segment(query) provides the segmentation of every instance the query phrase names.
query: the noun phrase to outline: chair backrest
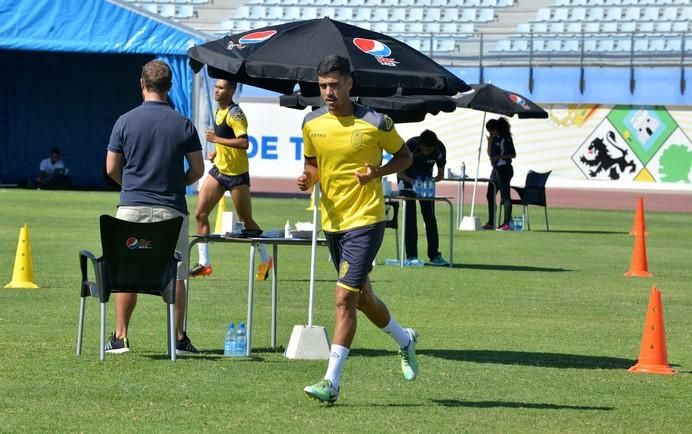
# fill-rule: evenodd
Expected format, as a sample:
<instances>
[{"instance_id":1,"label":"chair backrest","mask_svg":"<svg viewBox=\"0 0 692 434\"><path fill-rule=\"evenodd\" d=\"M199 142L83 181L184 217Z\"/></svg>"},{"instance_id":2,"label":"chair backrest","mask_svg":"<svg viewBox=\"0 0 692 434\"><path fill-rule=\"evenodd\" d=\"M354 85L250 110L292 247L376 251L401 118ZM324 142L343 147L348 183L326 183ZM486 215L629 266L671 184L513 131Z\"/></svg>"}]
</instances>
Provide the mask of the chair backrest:
<instances>
[{"instance_id":1,"label":"chair backrest","mask_svg":"<svg viewBox=\"0 0 692 434\"><path fill-rule=\"evenodd\" d=\"M521 198L528 204L543 206L546 206L545 184L552 171L541 173L530 170L527 174L524 189L524 193Z\"/></svg>"},{"instance_id":2,"label":"chair backrest","mask_svg":"<svg viewBox=\"0 0 692 434\"><path fill-rule=\"evenodd\" d=\"M100 218L100 229L103 255L102 260L102 285L107 294L113 292L133 292L167 296L163 292L173 290L176 277L176 266L175 249L183 219L182 217L151 223L141 223L125 221L103 214Z\"/></svg>"},{"instance_id":3,"label":"chair backrest","mask_svg":"<svg viewBox=\"0 0 692 434\"><path fill-rule=\"evenodd\" d=\"M399 201L391 201L389 200L385 202L385 227L388 228L398 229L398 223Z\"/></svg>"}]
</instances>

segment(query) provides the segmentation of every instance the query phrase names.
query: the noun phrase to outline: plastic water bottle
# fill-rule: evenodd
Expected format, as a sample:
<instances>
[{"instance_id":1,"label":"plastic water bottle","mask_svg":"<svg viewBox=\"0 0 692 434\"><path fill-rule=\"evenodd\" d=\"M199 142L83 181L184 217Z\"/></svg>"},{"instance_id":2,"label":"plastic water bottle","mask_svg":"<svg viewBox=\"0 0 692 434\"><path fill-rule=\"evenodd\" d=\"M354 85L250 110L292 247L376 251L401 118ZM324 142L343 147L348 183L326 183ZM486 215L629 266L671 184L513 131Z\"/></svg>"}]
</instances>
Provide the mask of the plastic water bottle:
<instances>
[{"instance_id":1,"label":"plastic water bottle","mask_svg":"<svg viewBox=\"0 0 692 434\"><path fill-rule=\"evenodd\" d=\"M414 191L416 196L422 196L423 194L422 182L420 178L416 178L416 179L414 183Z\"/></svg>"},{"instance_id":2,"label":"plastic water bottle","mask_svg":"<svg viewBox=\"0 0 692 434\"><path fill-rule=\"evenodd\" d=\"M387 177L383 177L382 179L381 177L383 195L386 197L391 196L392 191L391 190L391 185L388 178Z\"/></svg>"},{"instance_id":3,"label":"plastic water bottle","mask_svg":"<svg viewBox=\"0 0 692 434\"><path fill-rule=\"evenodd\" d=\"M284 227L284 238L291 238L291 229L289 221L287 220Z\"/></svg>"},{"instance_id":4,"label":"plastic water bottle","mask_svg":"<svg viewBox=\"0 0 692 434\"><path fill-rule=\"evenodd\" d=\"M247 336L246 332L245 323L241 322L239 325L236 335L235 356L245 356L247 348Z\"/></svg>"},{"instance_id":5,"label":"plastic water bottle","mask_svg":"<svg viewBox=\"0 0 692 434\"><path fill-rule=\"evenodd\" d=\"M417 258L414 258L410 259L406 259L404 262L404 266L407 267L420 267L424 266L424 262L421 260Z\"/></svg>"},{"instance_id":6,"label":"plastic water bottle","mask_svg":"<svg viewBox=\"0 0 692 434\"><path fill-rule=\"evenodd\" d=\"M436 195L436 183L434 179L432 178L430 179L429 190L429 197L435 197Z\"/></svg>"},{"instance_id":7,"label":"plastic water bottle","mask_svg":"<svg viewBox=\"0 0 692 434\"><path fill-rule=\"evenodd\" d=\"M460 176L461 178L465 178L466 176L466 169L465 162L462 161L461 166L460 172Z\"/></svg>"},{"instance_id":8,"label":"plastic water bottle","mask_svg":"<svg viewBox=\"0 0 692 434\"><path fill-rule=\"evenodd\" d=\"M236 349L236 334L233 321L229 325L225 335L224 342L224 356L234 356Z\"/></svg>"},{"instance_id":9,"label":"plastic water bottle","mask_svg":"<svg viewBox=\"0 0 692 434\"><path fill-rule=\"evenodd\" d=\"M385 261L385 265L394 266L398 266L400 265L400 261L399 259L391 258L386 258Z\"/></svg>"},{"instance_id":10,"label":"plastic water bottle","mask_svg":"<svg viewBox=\"0 0 692 434\"><path fill-rule=\"evenodd\" d=\"M523 227L524 221L523 217L516 217L515 225L514 230L519 231L523 231Z\"/></svg>"},{"instance_id":11,"label":"plastic water bottle","mask_svg":"<svg viewBox=\"0 0 692 434\"><path fill-rule=\"evenodd\" d=\"M398 194L401 195L405 187L404 188L404 183L401 179L398 183Z\"/></svg>"}]
</instances>

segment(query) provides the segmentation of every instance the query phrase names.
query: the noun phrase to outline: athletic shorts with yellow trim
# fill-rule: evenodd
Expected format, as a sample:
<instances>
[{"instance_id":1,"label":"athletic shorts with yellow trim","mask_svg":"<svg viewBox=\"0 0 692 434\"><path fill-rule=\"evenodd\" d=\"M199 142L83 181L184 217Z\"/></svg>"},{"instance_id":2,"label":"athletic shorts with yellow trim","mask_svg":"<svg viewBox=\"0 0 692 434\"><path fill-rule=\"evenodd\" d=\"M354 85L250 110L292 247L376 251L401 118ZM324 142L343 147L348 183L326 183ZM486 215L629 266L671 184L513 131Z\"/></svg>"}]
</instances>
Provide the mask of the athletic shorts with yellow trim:
<instances>
[{"instance_id":1,"label":"athletic shorts with yellow trim","mask_svg":"<svg viewBox=\"0 0 692 434\"><path fill-rule=\"evenodd\" d=\"M325 233L328 248L338 274L337 285L353 292L360 292L372 268L372 264L382 243L385 229L385 222L379 222L375 224L352 229L340 232L329 232Z\"/></svg>"}]
</instances>

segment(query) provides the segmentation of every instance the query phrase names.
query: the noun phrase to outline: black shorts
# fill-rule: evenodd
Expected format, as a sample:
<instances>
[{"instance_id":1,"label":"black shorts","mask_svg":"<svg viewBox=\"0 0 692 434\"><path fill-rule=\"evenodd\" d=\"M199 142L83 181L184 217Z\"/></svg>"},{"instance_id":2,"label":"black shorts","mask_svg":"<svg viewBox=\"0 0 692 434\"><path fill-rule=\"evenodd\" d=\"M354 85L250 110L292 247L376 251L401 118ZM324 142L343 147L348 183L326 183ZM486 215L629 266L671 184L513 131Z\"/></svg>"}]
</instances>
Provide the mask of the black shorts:
<instances>
[{"instance_id":1,"label":"black shorts","mask_svg":"<svg viewBox=\"0 0 692 434\"><path fill-rule=\"evenodd\" d=\"M222 187L226 190L231 191L234 187L242 185L250 186L250 182L249 171L238 175L225 175L221 173L215 165L208 172L210 176L217 180Z\"/></svg>"},{"instance_id":2,"label":"black shorts","mask_svg":"<svg viewBox=\"0 0 692 434\"><path fill-rule=\"evenodd\" d=\"M379 222L375 224L341 232L325 233L327 244L334 264L338 274L337 285L354 292L359 292L362 288L372 267L372 265L384 237L385 222Z\"/></svg>"}]
</instances>

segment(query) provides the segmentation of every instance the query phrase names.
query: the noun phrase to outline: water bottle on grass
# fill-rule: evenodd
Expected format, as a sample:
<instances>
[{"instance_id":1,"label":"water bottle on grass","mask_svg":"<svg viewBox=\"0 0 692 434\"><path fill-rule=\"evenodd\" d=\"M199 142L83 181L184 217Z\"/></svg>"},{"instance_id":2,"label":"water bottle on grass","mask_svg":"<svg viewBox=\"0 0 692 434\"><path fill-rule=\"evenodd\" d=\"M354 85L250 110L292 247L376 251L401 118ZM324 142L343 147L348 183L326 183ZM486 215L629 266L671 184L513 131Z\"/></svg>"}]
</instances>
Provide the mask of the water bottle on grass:
<instances>
[{"instance_id":1,"label":"water bottle on grass","mask_svg":"<svg viewBox=\"0 0 692 434\"><path fill-rule=\"evenodd\" d=\"M241 322L239 325L236 335L236 339L235 354L237 356L245 356L247 348L247 337L245 323Z\"/></svg>"},{"instance_id":2,"label":"water bottle on grass","mask_svg":"<svg viewBox=\"0 0 692 434\"><path fill-rule=\"evenodd\" d=\"M224 344L224 356L234 356L236 348L236 334L233 321L229 325L225 335Z\"/></svg>"}]
</instances>

